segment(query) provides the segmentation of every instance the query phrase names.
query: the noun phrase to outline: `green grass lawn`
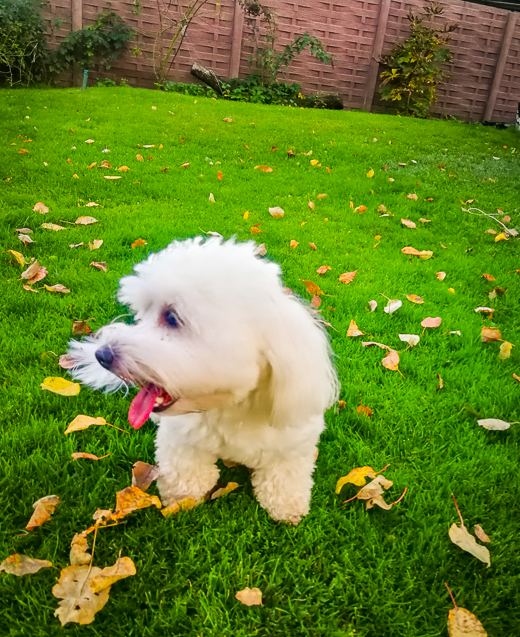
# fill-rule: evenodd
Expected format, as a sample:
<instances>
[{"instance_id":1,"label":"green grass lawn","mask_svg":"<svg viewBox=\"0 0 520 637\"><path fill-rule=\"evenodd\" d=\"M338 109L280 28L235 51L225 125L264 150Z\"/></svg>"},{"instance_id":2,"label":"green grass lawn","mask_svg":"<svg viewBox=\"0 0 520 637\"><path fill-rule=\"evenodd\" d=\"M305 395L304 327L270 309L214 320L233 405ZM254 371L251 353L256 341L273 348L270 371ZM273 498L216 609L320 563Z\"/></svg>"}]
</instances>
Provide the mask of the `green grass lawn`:
<instances>
[{"instance_id":1,"label":"green grass lawn","mask_svg":"<svg viewBox=\"0 0 520 637\"><path fill-rule=\"evenodd\" d=\"M496 433L479 427L473 409L486 418L520 421L520 341L520 239L496 241L486 230L502 231L496 221L462 211L465 206L512 217L507 226L519 228L519 133L454 122L427 121L351 112L327 112L241 104L144 90L99 88L87 90L25 90L0 92L1 318L2 326L0 476L2 503L0 562L14 552L52 561L55 567L22 577L0 573L0 635L79 635L221 637L309 635L324 637L431 637L444 635L451 602L443 582L449 584L458 605L474 612L492 637L520 635L519 451L520 424ZM77 397L64 397L39 389L46 376L68 376L58 365L58 356L66 351L74 320L87 320L93 331L124 311L114 300L118 279L147 254L205 230L266 244L267 257L281 264L287 287L310 300L302 280L313 280L323 291L321 310L329 330L342 387L343 410L330 409L321 442L310 515L295 529L273 522L255 501L246 468L222 468L222 481L234 480L242 486L225 497L166 519L154 507L133 513L117 526L98 530L93 561L100 568L114 563L120 551L134 560L138 574L113 585L109 601L90 626L68 624L64 630L53 614L58 602L50 592L62 568L68 565L71 537L90 526L94 510L114 507L115 493L129 485L135 461L154 462L154 425L127 434L102 426L64 436L64 429L77 414L99 416L124 429L131 396L101 394L84 387ZM395 482L385 499L391 503L408 487L406 497L390 511L365 509L360 501L342 504L356 489L334 493L337 480L355 467L370 465L377 471L390 464L383 474ZM448 528L459 519L450 494L454 493L469 531L479 523L490 537L491 568L449 542ZM382 367L383 349L362 347L361 340L373 340L403 351L398 333L422 334L421 320L441 316L441 327L426 330L418 345L402 354L398 372ZM49 522L31 532L24 531L35 500L54 493L63 500ZM33 285L38 294L22 289L21 267L7 250L19 251L47 268L47 278ZM481 343L482 325L498 326L503 339L514 344L510 358L499 360L499 342ZM248 586L263 590L263 606L247 608L235 599L235 592ZM400 253L404 246L434 251L429 261ZM71 459L75 450L110 456L99 461ZM384 314L385 297L404 301L395 314ZM15 229L31 228L33 243L23 246ZM88 226L70 225L80 215L93 215L99 222ZM43 284L65 284L71 294L48 293ZM374 411L371 419L356 412L360 397ZM351 319L366 335L346 338ZM491 321L473 310L486 305L495 309ZM340 274L358 270L348 286L338 281ZM271 218L268 207L283 207L284 219ZM40 227L43 222L66 226L60 233ZM44 216L32 209L40 200L51 210ZM107 273L88 266L93 261L107 261ZM496 285L507 292L490 301L488 294ZM86 244L100 238L104 245L91 253ZM425 300L421 306L405 299L412 292ZM381 217L377 209L382 203L393 216ZM404 227L400 218L416 222L417 230ZM253 169L259 165L272 166L272 174ZM320 265L332 266L325 275L315 274ZM380 304L372 314L367 307L372 298ZM147 245L130 247L140 237ZM107 159L113 169L98 168ZM445 383L439 392L437 373ZM262 234L250 233L258 223Z\"/></svg>"}]
</instances>

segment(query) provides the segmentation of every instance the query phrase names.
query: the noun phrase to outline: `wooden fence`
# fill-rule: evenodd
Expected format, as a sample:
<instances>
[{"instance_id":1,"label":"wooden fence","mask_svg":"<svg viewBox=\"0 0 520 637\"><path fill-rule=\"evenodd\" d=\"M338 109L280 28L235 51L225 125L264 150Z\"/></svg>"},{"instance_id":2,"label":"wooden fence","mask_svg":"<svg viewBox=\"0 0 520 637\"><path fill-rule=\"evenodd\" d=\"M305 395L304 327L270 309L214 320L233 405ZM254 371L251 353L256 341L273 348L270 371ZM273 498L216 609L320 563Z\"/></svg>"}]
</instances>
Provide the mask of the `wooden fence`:
<instances>
[{"instance_id":1,"label":"wooden fence","mask_svg":"<svg viewBox=\"0 0 520 637\"><path fill-rule=\"evenodd\" d=\"M286 81L301 83L304 92L340 92L346 108L380 112L388 111L388 103L379 101L377 90L380 71L379 56L389 51L409 35L407 15L409 11L421 12L428 0L267 0L266 4L276 13L278 26L276 47L280 49L297 35L307 31L321 39L327 51L335 56L334 67L325 66L305 52L295 59L286 76ZM459 23L450 43L454 58L448 69L454 79L437 89L437 101L431 112L440 116L453 116L465 121L488 121L514 123L520 97L520 21L518 13L469 2L453 1L443 3L445 12L438 22ZM170 80L184 82L196 82L189 72L193 62L199 62L226 78L246 75L250 72L248 57L254 52L251 30L238 3L231 0L219 2L211 0L189 28L180 53L168 74ZM130 85L152 88L156 80L153 69L154 44L159 27L158 2L165 6L165 0L111 0L110 7L138 32L127 54L115 62L110 71L94 70L90 72L91 82L97 77L118 80L124 78ZM63 20L62 27L51 35L51 45L55 47L68 32L92 24L100 11L108 7L107 0L50 0L46 18ZM80 85L81 77L76 69L60 77L63 86ZM187 6L187 0L179 0L175 7ZM168 43L166 36L159 45Z\"/></svg>"}]
</instances>

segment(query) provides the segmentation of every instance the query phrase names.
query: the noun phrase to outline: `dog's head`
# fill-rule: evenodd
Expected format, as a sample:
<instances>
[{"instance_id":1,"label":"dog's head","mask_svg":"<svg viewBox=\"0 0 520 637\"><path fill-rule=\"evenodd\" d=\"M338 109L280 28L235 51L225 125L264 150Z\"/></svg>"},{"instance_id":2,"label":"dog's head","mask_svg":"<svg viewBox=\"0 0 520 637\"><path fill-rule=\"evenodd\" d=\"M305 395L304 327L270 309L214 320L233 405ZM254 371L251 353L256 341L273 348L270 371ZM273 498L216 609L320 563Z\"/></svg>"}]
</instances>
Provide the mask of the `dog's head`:
<instances>
[{"instance_id":1,"label":"dog's head","mask_svg":"<svg viewBox=\"0 0 520 637\"><path fill-rule=\"evenodd\" d=\"M311 388L306 376L320 378L318 370L325 371L329 387L326 402L330 402L330 384L335 378L329 359L326 338L305 307L284 292L278 265L257 257L255 244L226 241L213 237L205 241L200 238L170 244L167 248L135 266L134 273L121 279L117 300L130 307L135 317L135 324L111 323L83 342L71 341L70 353L77 366L72 371L75 378L96 389L114 390L127 382L141 387L130 408L129 421L135 428L140 427L153 412L171 415L217 408L246 401L261 385L276 412L278 392L287 395L286 400L305 402L304 393L308 391L324 392L317 380Z\"/></svg>"}]
</instances>

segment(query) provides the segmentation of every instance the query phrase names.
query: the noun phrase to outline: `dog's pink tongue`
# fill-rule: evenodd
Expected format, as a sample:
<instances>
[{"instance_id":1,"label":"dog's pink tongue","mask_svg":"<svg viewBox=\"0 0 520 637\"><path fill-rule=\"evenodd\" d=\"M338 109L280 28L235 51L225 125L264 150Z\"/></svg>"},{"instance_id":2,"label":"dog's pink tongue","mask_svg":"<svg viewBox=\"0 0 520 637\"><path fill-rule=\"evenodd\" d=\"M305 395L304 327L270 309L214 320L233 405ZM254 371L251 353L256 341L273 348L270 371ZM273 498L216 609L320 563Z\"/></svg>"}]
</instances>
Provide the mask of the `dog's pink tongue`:
<instances>
[{"instance_id":1,"label":"dog's pink tongue","mask_svg":"<svg viewBox=\"0 0 520 637\"><path fill-rule=\"evenodd\" d=\"M130 406L128 416L130 425L135 429L139 428L145 423L153 409L155 403L155 399L162 393L162 389L151 383L148 383L144 386L143 386L133 400Z\"/></svg>"}]
</instances>

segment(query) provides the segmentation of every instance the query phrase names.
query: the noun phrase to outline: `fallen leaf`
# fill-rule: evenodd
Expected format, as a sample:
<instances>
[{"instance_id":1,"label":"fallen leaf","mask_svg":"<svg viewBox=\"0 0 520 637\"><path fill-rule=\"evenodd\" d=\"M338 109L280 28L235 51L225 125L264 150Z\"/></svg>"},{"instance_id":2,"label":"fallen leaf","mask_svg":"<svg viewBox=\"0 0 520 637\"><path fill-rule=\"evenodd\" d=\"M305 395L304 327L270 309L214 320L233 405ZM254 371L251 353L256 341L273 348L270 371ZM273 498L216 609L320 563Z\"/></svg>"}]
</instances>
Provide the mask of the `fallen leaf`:
<instances>
[{"instance_id":1,"label":"fallen leaf","mask_svg":"<svg viewBox=\"0 0 520 637\"><path fill-rule=\"evenodd\" d=\"M508 240L508 238L504 232L502 232L497 235L496 236L494 240L496 242L503 240Z\"/></svg>"},{"instance_id":2,"label":"fallen leaf","mask_svg":"<svg viewBox=\"0 0 520 637\"><path fill-rule=\"evenodd\" d=\"M462 523L460 527L455 523L453 523L449 530L449 536L452 542L481 561L487 564L488 568L490 565L490 554L487 548L478 544L477 543L475 537L471 535Z\"/></svg>"},{"instance_id":3,"label":"fallen leaf","mask_svg":"<svg viewBox=\"0 0 520 637\"><path fill-rule=\"evenodd\" d=\"M18 150L18 154L27 154L30 152L27 149L23 148L22 148Z\"/></svg>"},{"instance_id":4,"label":"fallen leaf","mask_svg":"<svg viewBox=\"0 0 520 637\"><path fill-rule=\"evenodd\" d=\"M86 335L90 334L92 330L91 329L86 321L79 321L75 320L77 321L73 321L72 330L72 334L79 335Z\"/></svg>"},{"instance_id":5,"label":"fallen leaf","mask_svg":"<svg viewBox=\"0 0 520 637\"><path fill-rule=\"evenodd\" d=\"M253 167L265 173L269 173L273 172L273 169L267 166L263 165L260 165Z\"/></svg>"},{"instance_id":6,"label":"fallen leaf","mask_svg":"<svg viewBox=\"0 0 520 637\"><path fill-rule=\"evenodd\" d=\"M436 391L442 390L444 386L442 376L441 378L440 374L437 374L437 376L439 383Z\"/></svg>"},{"instance_id":7,"label":"fallen leaf","mask_svg":"<svg viewBox=\"0 0 520 637\"><path fill-rule=\"evenodd\" d=\"M370 300L368 304L370 308L370 311L373 312L375 311L378 305L376 301L374 300Z\"/></svg>"},{"instance_id":8,"label":"fallen leaf","mask_svg":"<svg viewBox=\"0 0 520 637\"><path fill-rule=\"evenodd\" d=\"M52 286L47 286L49 285L44 284L45 289L48 291L58 293L70 293L70 290L61 284L56 284Z\"/></svg>"},{"instance_id":9,"label":"fallen leaf","mask_svg":"<svg viewBox=\"0 0 520 637\"><path fill-rule=\"evenodd\" d=\"M104 425L108 424L106 420L102 417L93 418L89 416L83 415L77 415L69 424L67 428L64 433L67 435L73 432L83 430L93 425Z\"/></svg>"},{"instance_id":10,"label":"fallen leaf","mask_svg":"<svg viewBox=\"0 0 520 637\"><path fill-rule=\"evenodd\" d=\"M313 166L315 166L320 162L316 159L312 159L311 161L310 159L310 164Z\"/></svg>"},{"instance_id":11,"label":"fallen leaf","mask_svg":"<svg viewBox=\"0 0 520 637\"><path fill-rule=\"evenodd\" d=\"M421 251L409 246L402 249L401 252L408 255L417 256L425 260L430 259L433 255L433 251L429 251L425 250Z\"/></svg>"},{"instance_id":12,"label":"fallen leaf","mask_svg":"<svg viewBox=\"0 0 520 637\"><path fill-rule=\"evenodd\" d=\"M56 393L63 396L73 396L79 394L80 390L80 384L72 382L60 377L47 377L41 384L41 389L51 391L52 393Z\"/></svg>"},{"instance_id":13,"label":"fallen leaf","mask_svg":"<svg viewBox=\"0 0 520 637\"><path fill-rule=\"evenodd\" d=\"M476 537L482 541L483 542L487 543L491 541L488 535L487 535L479 524L476 524L474 528L475 533Z\"/></svg>"},{"instance_id":14,"label":"fallen leaf","mask_svg":"<svg viewBox=\"0 0 520 637\"><path fill-rule=\"evenodd\" d=\"M295 248L299 245L299 242L295 240L291 240L290 243L290 247L294 249Z\"/></svg>"},{"instance_id":15,"label":"fallen leaf","mask_svg":"<svg viewBox=\"0 0 520 637\"><path fill-rule=\"evenodd\" d=\"M230 123L234 121L233 120L231 117L225 117L227 118L223 118L223 121Z\"/></svg>"},{"instance_id":16,"label":"fallen leaf","mask_svg":"<svg viewBox=\"0 0 520 637\"><path fill-rule=\"evenodd\" d=\"M122 177L121 176L117 176L111 175L113 176L107 175L109 176L105 175L104 178L108 180L113 180L122 179Z\"/></svg>"},{"instance_id":17,"label":"fallen leaf","mask_svg":"<svg viewBox=\"0 0 520 637\"><path fill-rule=\"evenodd\" d=\"M60 355L58 363L61 368L66 369L70 369L76 366L77 364L75 360L70 356L66 354L64 355Z\"/></svg>"},{"instance_id":18,"label":"fallen leaf","mask_svg":"<svg viewBox=\"0 0 520 637\"><path fill-rule=\"evenodd\" d=\"M405 296L407 297L406 298L413 303L418 304L422 304L425 302L424 301L420 296L413 294L409 294Z\"/></svg>"},{"instance_id":19,"label":"fallen leaf","mask_svg":"<svg viewBox=\"0 0 520 637\"><path fill-rule=\"evenodd\" d=\"M253 234L261 234L262 232L262 230L257 226L261 224L258 224L250 228L250 232Z\"/></svg>"},{"instance_id":20,"label":"fallen leaf","mask_svg":"<svg viewBox=\"0 0 520 637\"><path fill-rule=\"evenodd\" d=\"M354 320L351 320L348 328L346 336L349 337L355 337L363 335L363 332L359 330L358 326Z\"/></svg>"},{"instance_id":21,"label":"fallen leaf","mask_svg":"<svg viewBox=\"0 0 520 637\"><path fill-rule=\"evenodd\" d=\"M361 342L362 347L369 347L376 346L382 349L386 350L391 351L391 348L387 345L372 341L368 342Z\"/></svg>"},{"instance_id":22,"label":"fallen leaf","mask_svg":"<svg viewBox=\"0 0 520 637\"><path fill-rule=\"evenodd\" d=\"M364 467L359 467L352 470L345 476L339 479L336 485L336 494L339 494L341 490L345 484L350 483L356 486L364 486L366 483L366 476L372 479L376 477L376 474L373 468L369 466L362 466Z\"/></svg>"},{"instance_id":23,"label":"fallen leaf","mask_svg":"<svg viewBox=\"0 0 520 637\"><path fill-rule=\"evenodd\" d=\"M85 245L83 244L85 243L81 242L77 244L69 244L69 248L75 248Z\"/></svg>"},{"instance_id":24,"label":"fallen leaf","mask_svg":"<svg viewBox=\"0 0 520 637\"><path fill-rule=\"evenodd\" d=\"M412 221L402 218L401 219L401 224L411 229L416 229L416 224Z\"/></svg>"},{"instance_id":25,"label":"fallen leaf","mask_svg":"<svg viewBox=\"0 0 520 637\"><path fill-rule=\"evenodd\" d=\"M500 341L502 337L499 329L495 327L481 327L481 339L483 343L488 342L496 341Z\"/></svg>"},{"instance_id":26,"label":"fallen leaf","mask_svg":"<svg viewBox=\"0 0 520 637\"><path fill-rule=\"evenodd\" d=\"M90 580L104 570L90 565L71 565L61 571L58 583L51 589L54 596L61 599L54 614L59 618L62 626L70 622L78 623L84 625L92 622L96 613L104 607L108 600L110 587L105 588L99 593L94 593L90 588Z\"/></svg>"},{"instance_id":27,"label":"fallen leaf","mask_svg":"<svg viewBox=\"0 0 520 637\"><path fill-rule=\"evenodd\" d=\"M16 251L12 250L7 250L7 252L12 254L15 258L19 265L24 266L26 263L24 256L20 253Z\"/></svg>"},{"instance_id":28,"label":"fallen leaf","mask_svg":"<svg viewBox=\"0 0 520 637\"><path fill-rule=\"evenodd\" d=\"M354 208L354 212L359 212L360 215L368 209L368 207L363 205L361 205Z\"/></svg>"},{"instance_id":29,"label":"fallen leaf","mask_svg":"<svg viewBox=\"0 0 520 637\"><path fill-rule=\"evenodd\" d=\"M41 214L45 214L49 212L49 208L42 202L37 202L33 208L33 211L38 212Z\"/></svg>"},{"instance_id":30,"label":"fallen leaf","mask_svg":"<svg viewBox=\"0 0 520 637\"><path fill-rule=\"evenodd\" d=\"M33 505L34 511L29 521L25 527L26 531L31 531L51 519L51 515L59 504L61 502L59 497L55 495L51 495L38 499Z\"/></svg>"},{"instance_id":31,"label":"fallen leaf","mask_svg":"<svg viewBox=\"0 0 520 637\"><path fill-rule=\"evenodd\" d=\"M281 207L275 206L277 207L271 207L268 209L270 214L274 217L274 218L279 219L284 217L284 211Z\"/></svg>"},{"instance_id":32,"label":"fallen leaf","mask_svg":"<svg viewBox=\"0 0 520 637\"><path fill-rule=\"evenodd\" d=\"M351 272L346 272L340 275L339 280L341 282L347 284L353 281L353 280L357 274L358 270L356 269L355 271Z\"/></svg>"},{"instance_id":33,"label":"fallen leaf","mask_svg":"<svg viewBox=\"0 0 520 637\"><path fill-rule=\"evenodd\" d=\"M70 553L69 557L71 565L87 565L91 563L92 555L87 552L89 549L87 539L84 533L75 534L71 543Z\"/></svg>"},{"instance_id":34,"label":"fallen leaf","mask_svg":"<svg viewBox=\"0 0 520 637\"><path fill-rule=\"evenodd\" d=\"M312 296L317 295L319 296L324 294L317 284L309 280L299 280L304 284L306 288L308 293L312 295Z\"/></svg>"},{"instance_id":35,"label":"fallen leaf","mask_svg":"<svg viewBox=\"0 0 520 637\"><path fill-rule=\"evenodd\" d=\"M85 452L74 452L71 454L74 461L78 460L79 459L83 459L100 460L105 458L109 456L111 454L106 454L106 455L99 457L93 454Z\"/></svg>"},{"instance_id":36,"label":"fallen leaf","mask_svg":"<svg viewBox=\"0 0 520 637\"><path fill-rule=\"evenodd\" d=\"M487 274L485 273L481 275L481 278L484 278L489 281L494 281L496 280L495 277L490 274Z\"/></svg>"},{"instance_id":37,"label":"fallen leaf","mask_svg":"<svg viewBox=\"0 0 520 637\"><path fill-rule=\"evenodd\" d=\"M219 170L217 173L217 179L221 181L223 180L223 175L221 171Z\"/></svg>"},{"instance_id":38,"label":"fallen leaf","mask_svg":"<svg viewBox=\"0 0 520 637\"><path fill-rule=\"evenodd\" d=\"M504 360L510 357L511 352L512 348L514 345L509 342L505 341L501 343L499 354L498 356L500 360Z\"/></svg>"},{"instance_id":39,"label":"fallen leaf","mask_svg":"<svg viewBox=\"0 0 520 637\"><path fill-rule=\"evenodd\" d=\"M515 380L520 383L520 376L515 373L512 374L514 380Z\"/></svg>"},{"instance_id":40,"label":"fallen leaf","mask_svg":"<svg viewBox=\"0 0 520 637\"><path fill-rule=\"evenodd\" d=\"M187 497L169 506L162 509L161 510L162 515L166 517L169 515L176 514L180 511L187 511L191 510L197 506L197 503L195 499L191 497Z\"/></svg>"},{"instance_id":41,"label":"fallen leaf","mask_svg":"<svg viewBox=\"0 0 520 637\"><path fill-rule=\"evenodd\" d=\"M369 483L361 488L359 492L356 494L356 498L362 500L369 500L384 493L384 490L388 490L389 488L393 486L393 481L388 480L381 474L379 474Z\"/></svg>"},{"instance_id":42,"label":"fallen leaf","mask_svg":"<svg viewBox=\"0 0 520 637\"><path fill-rule=\"evenodd\" d=\"M45 267L39 265L36 259L25 271L21 273L21 279L25 279L29 285L31 285L43 279L48 273Z\"/></svg>"},{"instance_id":43,"label":"fallen leaf","mask_svg":"<svg viewBox=\"0 0 520 637\"><path fill-rule=\"evenodd\" d=\"M30 291L35 293L39 293L39 290L37 290L33 289L30 285L22 284L22 286L25 290Z\"/></svg>"},{"instance_id":44,"label":"fallen leaf","mask_svg":"<svg viewBox=\"0 0 520 637\"><path fill-rule=\"evenodd\" d=\"M98 222L98 220L91 216L79 216L74 223L77 225L90 225Z\"/></svg>"},{"instance_id":45,"label":"fallen leaf","mask_svg":"<svg viewBox=\"0 0 520 637\"><path fill-rule=\"evenodd\" d=\"M321 193L317 195L317 199L320 200L322 200L326 198L327 196L327 194L325 193Z\"/></svg>"},{"instance_id":46,"label":"fallen leaf","mask_svg":"<svg viewBox=\"0 0 520 637\"><path fill-rule=\"evenodd\" d=\"M247 606L260 605L262 604L262 593L260 589L256 588L251 588L247 587L240 591L235 594L235 598L243 604Z\"/></svg>"},{"instance_id":47,"label":"fallen leaf","mask_svg":"<svg viewBox=\"0 0 520 637\"><path fill-rule=\"evenodd\" d=\"M65 230L66 228L62 226L56 224L50 223L44 223L40 225L43 228L52 230L57 232L61 230Z\"/></svg>"},{"instance_id":48,"label":"fallen leaf","mask_svg":"<svg viewBox=\"0 0 520 637\"><path fill-rule=\"evenodd\" d=\"M409 193L407 196L407 198L417 201L418 199L418 198L417 194L413 193Z\"/></svg>"},{"instance_id":49,"label":"fallen leaf","mask_svg":"<svg viewBox=\"0 0 520 637\"><path fill-rule=\"evenodd\" d=\"M309 209L314 210L315 208L315 204L311 201L309 201L308 204Z\"/></svg>"},{"instance_id":50,"label":"fallen leaf","mask_svg":"<svg viewBox=\"0 0 520 637\"><path fill-rule=\"evenodd\" d=\"M511 424L518 424L516 423L511 423L498 419L489 418L491 419L479 419L477 422L478 424L486 429L495 431L499 431L506 430L510 428Z\"/></svg>"},{"instance_id":51,"label":"fallen leaf","mask_svg":"<svg viewBox=\"0 0 520 637\"><path fill-rule=\"evenodd\" d=\"M112 166L108 160L103 160L100 164L99 168L108 168L108 169L112 168Z\"/></svg>"},{"instance_id":52,"label":"fallen leaf","mask_svg":"<svg viewBox=\"0 0 520 637\"><path fill-rule=\"evenodd\" d=\"M90 251L96 250L100 248L103 243L103 240L94 239L91 243L90 240L88 245Z\"/></svg>"},{"instance_id":53,"label":"fallen leaf","mask_svg":"<svg viewBox=\"0 0 520 637\"><path fill-rule=\"evenodd\" d=\"M88 167L88 169L90 169L94 168L97 164L97 162L95 162L91 163Z\"/></svg>"},{"instance_id":54,"label":"fallen leaf","mask_svg":"<svg viewBox=\"0 0 520 637\"><path fill-rule=\"evenodd\" d=\"M31 243L33 243L33 241L29 235L23 233L18 235L18 239L26 246Z\"/></svg>"},{"instance_id":55,"label":"fallen leaf","mask_svg":"<svg viewBox=\"0 0 520 637\"><path fill-rule=\"evenodd\" d=\"M431 222L431 220L424 218L419 218L419 222L423 223L427 223Z\"/></svg>"},{"instance_id":56,"label":"fallen leaf","mask_svg":"<svg viewBox=\"0 0 520 637\"><path fill-rule=\"evenodd\" d=\"M385 205L381 204L379 206L378 204L377 211L379 213L386 213L387 211L387 209Z\"/></svg>"},{"instance_id":57,"label":"fallen leaf","mask_svg":"<svg viewBox=\"0 0 520 637\"><path fill-rule=\"evenodd\" d=\"M0 572L4 571L6 573L21 576L38 572L41 568L52 567L52 563L50 561L31 558L27 556L19 554L14 554L5 559L0 565Z\"/></svg>"},{"instance_id":58,"label":"fallen leaf","mask_svg":"<svg viewBox=\"0 0 520 637\"><path fill-rule=\"evenodd\" d=\"M441 281L446 277L446 272L440 271L436 273L437 278Z\"/></svg>"},{"instance_id":59,"label":"fallen leaf","mask_svg":"<svg viewBox=\"0 0 520 637\"><path fill-rule=\"evenodd\" d=\"M229 482L225 487L217 489L211 494L210 499L213 500L223 496L239 487L239 484L235 482Z\"/></svg>"},{"instance_id":60,"label":"fallen leaf","mask_svg":"<svg viewBox=\"0 0 520 637\"><path fill-rule=\"evenodd\" d=\"M317 246L312 242L309 242L309 246L312 250L316 251L317 250Z\"/></svg>"},{"instance_id":61,"label":"fallen leaf","mask_svg":"<svg viewBox=\"0 0 520 637\"><path fill-rule=\"evenodd\" d=\"M141 491L146 492L151 483L156 480L159 475L159 467L154 465L139 461L133 464L132 473L132 485L140 489Z\"/></svg>"},{"instance_id":62,"label":"fallen leaf","mask_svg":"<svg viewBox=\"0 0 520 637\"><path fill-rule=\"evenodd\" d=\"M323 265L319 267L316 272L321 275L321 274L325 274L327 271L331 270L331 266L325 265Z\"/></svg>"},{"instance_id":63,"label":"fallen leaf","mask_svg":"<svg viewBox=\"0 0 520 637\"><path fill-rule=\"evenodd\" d=\"M118 520L134 511L152 506L155 506L160 509L162 508L162 504L157 496L150 496L137 487L133 486L130 486L116 493L116 502L115 515Z\"/></svg>"},{"instance_id":64,"label":"fallen leaf","mask_svg":"<svg viewBox=\"0 0 520 637\"><path fill-rule=\"evenodd\" d=\"M440 326L442 322L442 318L440 317L431 318L433 317L427 317L421 322L421 326L425 328L435 328Z\"/></svg>"},{"instance_id":65,"label":"fallen leaf","mask_svg":"<svg viewBox=\"0 0 520 637\"><path fill-rule=\"evenodd\" d=\"M147 243L144 239L140 238L136 240L131 244L131 248L134 249L137 247L140 247L146 245Z\"/></svg>"},{"instance_id":66,"label":"fallen leaf","mask_svg":"<svg viewBox=\"0 0 520 637\"><path fill-rule=\"evenodd\" d=\"M371 408L367 406L362 404L362 400L360 397L360 404L356 409L357 413L367 415L365 416L370 417L372 416L372 412Z\"/></svg>"},{"instance_id":67,"label":"fallen leaf","mask_svg":"<svg viewBox=\"0 0 520 637\"><path fill-rule=\"evenodd\" d=\"M404 342L408 343L411 347L413 347L418 344L420 340L420 336L412 334L399 334L398 336L401 341Z\"/></svg>"},{"instance_id":68,"label":"fallen leaf","mask_svg":"<svg viewBox=\"0 0 520 637\"><path fill-rule=\"evenodd\" d=\"M393 371L398 371L399 358L399 354L395 350L389 349L388 354L384 357L382 361L382 365L386 368Z\"/></svg>"},{"instance_id":69,"label":"fallen leaf","mask_svg":"<svg viewBox=\"0 0 520 637\"><path fill-rule=\"evenodd\" d=\"M489 318L491 319L494 312L494 309L489 307L484 306L480 306L474 309L474 311L477 313L488 313L489 315L488 319Z\"/></svg>"},{"instance_id":70,"label":"fallen leaf","mask_svg":"<svg viewBox=\"0 0 520 637\"><path fill-rule=\"evenodd\" d=\"M136 569L132 560L128 557L119 558L113 566L104 568L94 576L90 578L90 590L96 594L105 589L110 589L111 585L122 579L136 574Z\"/></svg>"},{"instance_id":71,"label":"fallen leaf","mask_svg":"<svg viewBox=\"0 0 520 637\"><path fill-rule=\"evenodd\" d=\"M266 244L262 243L258 245L256 249L256 254L258 254L260 256L264 256L267 254L267 250L265 245Z\"/></svg>"},{"instance_id":72,"label":"fallen leaf","mask_svg":"<svg viewBox=\"0 0 520 637\"><path fill-rule=\"evenodd\" d=\"M116 169L120 172L126 172L130 171L130 168L128 167L129 166L123 165Z\"/></svg>"},{"instance_id":73,"label":"fallen leaf","mask_svg":"<svg viewBox=\"0 0 520 637\"><path fill-rule=\"evenodd\" d=\"M387 304L384 308L384 312L388 314L392 314L393 313L402 306L402 301L398 299L389 299Z\"/></svg>"},{"instance_id":74,"label":"fallen leaf","mask_svg":"<svg viewBox=\"0 0 520 637\"><path fill-rule=\"evenodd\" d=\"M321 298L317 295L313 295L311 301L311 307L313 307L315 309L319 309L319 308L321 304Z\"/></svg>"},{"instance_id":75,"label":"fallen leaf","mask_svg":"<svg viewBox=\"0 0 520 637\"><path fill-rule=\"evenodd\" d=\"M371 169L367 172L366 177L368 178L372 178L374 175L375 174L373 169Z\"/></svg>"},{"instance_id":76,"label":"fallen leaf","mask_svg":"<svg viewBox=\"0 0 520 637\"><path fill-rule=\"evenodd\" d=\"M209 201L213 203L215 203L215 199L213 193L210 193L209 196Z\"/></svg>"},{"instance_id":77,"label":"fallen leaf","mask_svg":"<svg viewBox=\"0 0 520 637\"><path fill-rule=\"evenodd\" d=\"M449 637L487 637L487 633L481 623L476 616L466 609L459 607L449 610L448 623L448 631Z\"/></svg>"},{"instance_id":78,"label":"fallen leaf","mask_svg":"<svg viewBox=\"0 0 520 637\"><path fill-rule=\"evenodd\" d=\"M140 154L136 154L136 157L137 161L143 161L144 163L144 159L142 155Z\"/></svg>"}]
</instances>

